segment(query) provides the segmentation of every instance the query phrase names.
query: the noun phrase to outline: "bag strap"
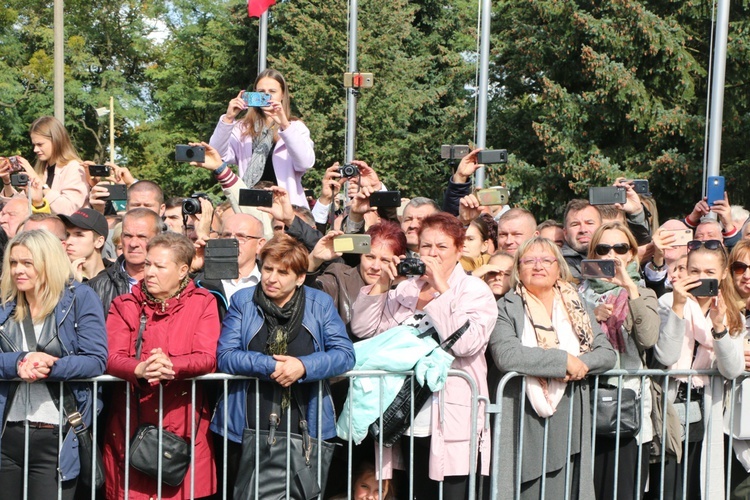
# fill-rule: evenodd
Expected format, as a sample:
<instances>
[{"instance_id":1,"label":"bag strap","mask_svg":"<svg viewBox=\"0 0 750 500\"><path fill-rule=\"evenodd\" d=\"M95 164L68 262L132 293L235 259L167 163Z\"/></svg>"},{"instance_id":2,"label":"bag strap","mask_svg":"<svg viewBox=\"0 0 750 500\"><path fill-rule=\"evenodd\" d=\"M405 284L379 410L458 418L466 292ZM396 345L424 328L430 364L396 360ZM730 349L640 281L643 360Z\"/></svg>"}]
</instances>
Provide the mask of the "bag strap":
<instances>
[{"instance_id":1,"label":"bag strap","mask_svg":"<svg viewBox=\"0 0 750 500\"><path fill-rule=\"evenodd\" d=\"M470 327L470 323L468 319L464 324L446 339L438 343L441 348L447 351L457 342ZM434 326L418 335L418 338L435 337L439 340L438 333Z\"/></svg>"},{"instance_id":2,"label":"bag strap","mask_svg":"<svg viewBox=\"0 0 750 500\"><path fill-rule=\"evenodd\" d=\"M80 413L77 408L75 397L67 384L63 383L63 409L67 422L77 435L88 430ZM38 352L38 348L33 321L29 312L25 317L22 324L27 345L29 352ZM49 383L45 383L53 402L57 408L60 408L60 401L59 394Z\"/></svg>"},{"instance_id":3,"label":"bag strap","mask_svg":"<svg viewBox=\"0 0 750 500\"><path fill-rule=\"evenodd\" d=\"M135 345L136 352L135 357L136 361L140 361L142 351L142 347L143 335L145 329L147 318L144 310L141 310L140 318L139 329ZM135 395L137 415L137 422L139 426L141 419L140 396L140 391L135 384Z\"/></svg>"}]
</instances>

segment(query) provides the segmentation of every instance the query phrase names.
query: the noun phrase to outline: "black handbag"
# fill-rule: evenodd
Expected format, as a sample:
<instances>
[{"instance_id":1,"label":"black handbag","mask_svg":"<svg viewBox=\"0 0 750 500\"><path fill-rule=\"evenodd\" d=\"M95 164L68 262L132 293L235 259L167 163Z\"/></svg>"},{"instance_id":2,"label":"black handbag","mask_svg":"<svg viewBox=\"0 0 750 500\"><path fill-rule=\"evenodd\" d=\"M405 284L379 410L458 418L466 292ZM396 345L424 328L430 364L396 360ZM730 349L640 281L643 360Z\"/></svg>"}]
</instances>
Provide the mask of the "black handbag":
<instances>
[{"instance_id":1,"label":"black handbag","mask_svg":"<svg viewBox=\"0 0 750 500\"><path fill-rule=\"evenodd\" d=\"M91 432L84 422L82 416L78 410L74 394L67 384L63 384L63 412L69 427L74 431L78 445L80 469L78 477L84 487L91 488L92 478L94 482L94 489L101 489L105 483L103 461L99 447L93 443ZM23 322L23 329L29 351L37 351L38 347L34 332L33 319L27 314ZM50 384L45 384L56 407L60 408L59 392Z\"/></svg>"},{"instance_id":2,"label":"black handbag","mask_svg":"<svg viewBox=\"0 0 750 500\"><path fill-rule=\"evenodd\" d=\"M287 481L289 485L289 500L310 500L324 494L328 473L336 445L310 437L306 420L300 419L299 426L302 434L290 433L287 440L287 432L277 432L279 423L281 391L276 389L269 424L269 430L259 430L246 428L243 433L242 451L238 468L239 472L234 491L234 500L280 500L287 499ZM301 416L307 415L299 401L295 390L293 399L299 407ZM319 465L321 470L321 481L317 482ZM287 470L287 455L289 455L289 467ZM259 490L256 498L256 485Z\"/></svg>"},{"instance_id":3,"label":"black handbag","mask_svg":"<svg viewBox=\"0 0 750 500\"><path fill-rule=\"evenodd\" d=\"M400 438L410 425L410 420L412 404L412 382L407 378L393 401L384 411L382 417L382 430L379 418L368 427L369 433L378 444L381 433L384 447L392 447ZM431 398L432 392L429 387L423 386L414 379L414 411L418 412L426 402ZM468 321L441 344L437 338L439 344L436 348L442 348L447 351L455 344L470 326ZM437 335L435 328L431 328L418 336L421 338Z\"/></svg>"},{"instance_id":4,"label":"black handbag","mask_svg":"<svg viewBox=\"0 0 750 500\"><path fill-rule=\"evenodd\" d=\"M175 434L162 428L161 433L162 443L159 447L159 427L152 424L140 424L130 442L129 462L133 468L145 474L158 480L159 474L159 463L158 458L161 453L161 481L170 486L178 486L183 482L190 463L190 445L186 440ZM136 359L140 359L142 344L142 338L146 323L146 315L141 312L139 331L136 343ZM136 397L138 418L140 422L140 393L136 390Z\"/></svg>"},{"instance_id":5,"label":"black handbag","mask_svg":"<svg viewBox=\"0 0 750 500\"><path fill-rule=\"evenodd\" d=\"M617 434L618 387L613 385L600 383L596 392L592 387L590 392L592 411L596 404L596 435L615 438ZM640 410L641 399L635 390L621 387L621 395L619 429L621 438L627 438L636 436L640 429ZM597 394L595 400L595 391Z\"/></svg>"}]
</instances>

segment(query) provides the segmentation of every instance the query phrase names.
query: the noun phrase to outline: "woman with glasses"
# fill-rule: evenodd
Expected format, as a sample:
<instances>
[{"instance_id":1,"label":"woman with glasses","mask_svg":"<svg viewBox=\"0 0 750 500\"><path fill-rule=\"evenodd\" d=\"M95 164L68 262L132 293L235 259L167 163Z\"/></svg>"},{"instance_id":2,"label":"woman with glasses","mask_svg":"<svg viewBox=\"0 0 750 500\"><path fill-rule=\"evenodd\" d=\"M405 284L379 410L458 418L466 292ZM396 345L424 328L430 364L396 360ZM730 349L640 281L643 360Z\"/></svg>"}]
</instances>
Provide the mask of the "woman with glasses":
<instances>
[{"instance_id":1,"label":"woman with glasses","mask_svg":"<svg viewBox=\"0 0 750 500\"><path fill-rule=\"evenodd\" d=\"M638 247L634 236L624 224L616 221L602 224L593 235L589 247L588 259L614 261L615 277L588 277L581 283L579 290L589 307L593 308L595 317L615 351L618 359L617 369L639 370L645 367L646 351L657 343L659 332L659 322L657 298L653 290L639 286L640 279L637 255ZM643 418L640 422L640 430L634 435L621 435L619 441L614 436L598 435L596 439L594 476L597 498L635 498L634 492L639 490L642 497L648 477L648 467L652 435L650 379L646 379L641 393L641 377L622 378L622 386L635 392L643 407L638 406L637 411L642 412ZM600 385L617 386L620 382L616 376L607 380L599 379ZM638 481L638 447L641 447L640 485ZM619 457L617 472L617 488L615 493L615 459L618 453Z\"/></svg>"},{"instance_id":2,"label":"woman with glasses","mask_svg":"<svg viewBox=\"0 0 750 500\"><path fill-rule=\"evenodd\" d=\"M418 231L420 260L424 266L424 274L407 278L396 272L400 257L395 257L377 282L362 288L353 306L351 329L354 335L363 338L375 336L397 325L411 325L423 332L434 327L441 342L468 324L467 328L449 351L455 358L450 368L464 370L476 381L480 395L488 397L485 349L496 320L495 300L489 288L478 278L466 275L460 264L465 232L463 225L452 215L442 212L425 217ZM414 408L414 424L392 449L383 448L384 477L390 477L392 450L414 463L414 498L439 499L438 481L443 481L443 498L460 499L468 497L468 475L473 471L478 458L471 455L471 389L466 381L457 377L448 377L443 392L434 394L422 408ZM476 421L477 437L482 458L479 470L484 476L489 474L489 434L484 428L484 412L481 404ZM404 490L398 497L408 497L408 482L404 481ZM413 450L409 435L413 436Z\"/></svg>"},{"instance_id":3,"label":"woman with glasses","mask_svg":"<svg viewBox=\"0 0 750 500\"><path fill-rule=\"evenodd\" d=\"M687 276L673 282L673 291L659 298L659 311L661 319L661 330L658 344L654 350L656 361L674 370L694 370L717 369L727 379L737 378L744 370L743 341L745 334L745 324L738 305L739 301L728 268L729 260L721 240L697 241L688 242ZM687 415L688 430L683 423L682 433L688 433L682 447L686 449L687 475L682 478L683 464L677 464L675 457L669 457L665 464L664 488L665 498L682 498L683 484L688 498L724 498L724 488L723 403L724 380L720 377L694 376L678 376L670 379L668 396L678 412ZM651 484L659 485L659 474L652 474ZM705 470L708 462L712 470ZM706 477L712 478L707 485Z\"/></svg>"},{"instance_id":4,"label":"woman with glasses","mask_svg":"<svg viewBox=\"0 0 750 500\"><path fill-rule=\"evenodd\" d=\"M503 373L514 372L527 376L523 385L521 376L510 380L502 395L502 415L500 449L499 482L503 485L502 498L514 498L517 490L523 499L539 499L544 486L545 498L564 498L567 490L571 498L594 498L594 486L591 471L591 418L589 389L586 376L604 372L615 365L616 356L612 346L594 318L594 314L571 282L571 273L557 245L547 238L535 237L523 243L516 253L511 280L511 289L498 303L498 319L489 343L498 369ZM519 471L518 456L523 451ZM546 463L542 460L546 445ZM571 429L568 447L569 424Z\"/></svg>"}]
</instances>

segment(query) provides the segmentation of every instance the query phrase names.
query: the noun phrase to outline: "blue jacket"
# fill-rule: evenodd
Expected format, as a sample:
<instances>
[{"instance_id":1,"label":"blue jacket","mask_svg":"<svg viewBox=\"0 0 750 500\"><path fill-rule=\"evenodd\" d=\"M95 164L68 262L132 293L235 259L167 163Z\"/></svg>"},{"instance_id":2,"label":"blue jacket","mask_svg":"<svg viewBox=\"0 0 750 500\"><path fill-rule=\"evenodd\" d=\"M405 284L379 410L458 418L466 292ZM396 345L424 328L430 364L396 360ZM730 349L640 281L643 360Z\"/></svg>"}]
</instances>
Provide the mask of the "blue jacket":
<instances>
[{"instance_id":1,"label":"blue jacket","mask_svg":"<svg viewBox=\"0 0 750 500\"><path fill-rule=\"evenodd\" d=\"M302 323L304 330L313 337L316 352L299 358L305 367L306 373L299 383L323 381L352 369L355 361L353 346L330 296L321 291L305 287L306 300ZM263 325L264 318L260 309L253 301L255 286L235 293L232 297L230 307L224 320L217 350L218 370L228 374L252 376L270 382L270 375L274 372L276 361L270 356L260 352L248 351L247 346ZM240 380L231 382L228 391L228 406L227 439L241 443L246 420L246 397L249 381ZM324 382L324 397L321 435L324 440L336 436L334 407L328 384ZM318 391L311 391L313 395L308 403L307 418L311 436L318 437ZM220 435L224 435L224 394L217 403L211 429Z\"/></svg>"},{"instance_id":2,"label":"blue jacket","mask_svg":"<svg viewBox=\"0 0 750 500\"><path fill-rule=\"evenodd\" d=\"M57 382L72 379L90 378L101 375L105 372L107 357L107 336L103 311L99 298L91 288L73 281L65 290L54 311L57 328L57 334L62 345L63 355L53 366L46 381ZM17 378L17 363L28 353L24 352L0 352L0 413L3 419L3 431L12 387L18 382L11 382ZM60 478L64 481L77 477L80 470L78 443L74 433L71 428L65 436L59 459ZM91 383L70 383L69 385L76 399L78 411L82 414L85 423L88 427L92 424L93 397ZM4 325L8 320L13 321L11 316L15 308L15 301L0 307L0 325ZM1 335L5 327L0 327Z\"/></svg>"}]
</instances>

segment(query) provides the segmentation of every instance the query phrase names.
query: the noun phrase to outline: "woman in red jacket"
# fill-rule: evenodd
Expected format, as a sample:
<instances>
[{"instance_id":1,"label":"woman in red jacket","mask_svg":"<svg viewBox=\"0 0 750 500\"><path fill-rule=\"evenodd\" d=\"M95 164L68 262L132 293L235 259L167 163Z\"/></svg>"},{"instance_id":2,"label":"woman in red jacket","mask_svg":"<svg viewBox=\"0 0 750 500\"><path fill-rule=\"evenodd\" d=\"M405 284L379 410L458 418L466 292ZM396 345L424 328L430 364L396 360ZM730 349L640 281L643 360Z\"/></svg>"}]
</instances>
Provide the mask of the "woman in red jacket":
<instances>
[{"instance_id":1,"label":"woman in red jacket","mask_svg":"<svg viewBox=\"0 0 750 500\"><path fill-rule=\"evenodd\" d=\"M118 297L112 304L107 323L109 339L108 373L126 380L131 393L130 434L126 434L125 395L116 390L114 394L103 455L106 473L106 493L108 499L123 498L125 489L125 445L140 424L149 423L159 425L159 389L163 390L162 427L190 442L192 420L196 425L194 448L194 475L189 467L181 485L175 487L162 484L161 494L163 499L186 499L191 496L198 498L214 494L217 489L213 447L208 435L210 408L201 385L196 386L196 407L192 406L192 385L186 379L213 372L216 367L216 350L220 327L215 300L208 291L196 287L187 274L195 251L187 237L172 232L155 236L148 245L144 280L129 294ZM155 498L158 490L157 480L130 467L129 476L129 498L133 500ZM136 360L135 355L142 313L146 320L142 338L141 356Z\"/></svg>"}]
</instances>

